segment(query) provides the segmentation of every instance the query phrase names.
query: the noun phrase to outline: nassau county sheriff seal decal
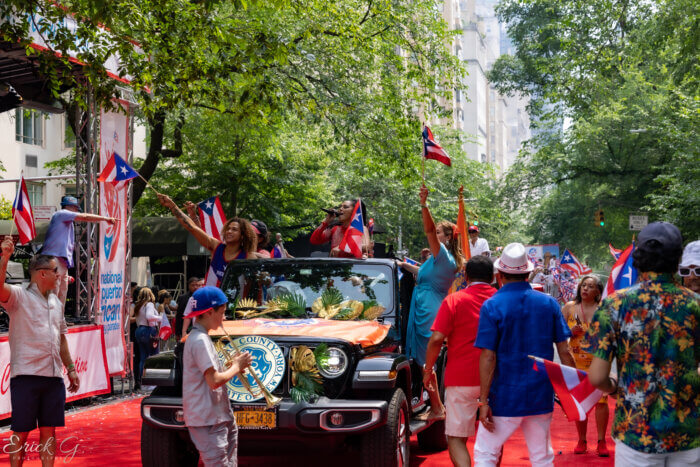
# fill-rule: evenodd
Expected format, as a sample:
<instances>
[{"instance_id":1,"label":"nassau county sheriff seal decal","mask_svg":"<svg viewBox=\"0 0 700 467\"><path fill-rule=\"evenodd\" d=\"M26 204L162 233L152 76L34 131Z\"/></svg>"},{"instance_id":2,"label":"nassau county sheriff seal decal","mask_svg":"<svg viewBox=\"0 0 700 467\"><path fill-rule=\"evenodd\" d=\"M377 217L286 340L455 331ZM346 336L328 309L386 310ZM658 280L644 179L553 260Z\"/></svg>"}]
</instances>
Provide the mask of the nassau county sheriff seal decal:
<instances>
[{"instance_id":1,"label":"nassau county sheriff seal decal","mask_svg":"<svg viewBox=\"0 0 700 467\"><path fill-rule=\"evenodd\" d=\"M236 345L242 352L248 351L254 359L249 369L254 369L267 390L271 392L275 390L284 376L286 364L283 352L275 342L263 336L244 336L233 339ZM226 384L229 399L242 403L255 401L264 398L252 376L248 374L247 379L256 396L251 395L241 382L238 374ZM228 343L225 347L231 352L235 353L232 343Z\"/></svg>"}]
</instances>

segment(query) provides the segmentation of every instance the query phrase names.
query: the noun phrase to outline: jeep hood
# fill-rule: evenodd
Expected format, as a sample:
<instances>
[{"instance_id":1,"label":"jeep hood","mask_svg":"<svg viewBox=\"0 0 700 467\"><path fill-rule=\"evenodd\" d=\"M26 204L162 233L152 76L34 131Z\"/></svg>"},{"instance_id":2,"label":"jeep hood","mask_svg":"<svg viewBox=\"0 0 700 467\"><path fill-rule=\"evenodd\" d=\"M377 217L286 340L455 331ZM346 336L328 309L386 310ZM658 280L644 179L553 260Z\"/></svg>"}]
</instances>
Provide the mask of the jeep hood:
<instances>
[{"instance_id":1,"label":"jeep hood","mask_svg":"<svg viewBox=\"0 0 700 467\"><path fill-rule=\"evenodd\" d=\"M391 326L387 324L381 324L375 321L343 321L314 318L308 319L270 319L256 318L258 319L225 321L223 324L227 333L233 336L252 335L279 336L295 336L329 338L341 339L365 347L375 345L384 340L388 333ZM210 335L217 336L222 335L220 327L219 329L210 331Z\"/></svg>"}]
</instances>

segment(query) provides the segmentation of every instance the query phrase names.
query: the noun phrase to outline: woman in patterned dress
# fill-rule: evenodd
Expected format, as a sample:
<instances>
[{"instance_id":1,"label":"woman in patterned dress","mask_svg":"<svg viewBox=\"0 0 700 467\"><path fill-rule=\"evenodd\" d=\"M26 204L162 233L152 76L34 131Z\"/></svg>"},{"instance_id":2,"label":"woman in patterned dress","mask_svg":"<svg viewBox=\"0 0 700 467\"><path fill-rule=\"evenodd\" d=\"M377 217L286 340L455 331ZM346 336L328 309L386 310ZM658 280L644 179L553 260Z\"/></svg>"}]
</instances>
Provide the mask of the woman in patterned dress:
<instances>
[{"instance_id":1,"label":"woman in patterned dress","mask_svg":"<svg viewBox=\"0 0 700 467\"><path fill-rule=\"evenodd\" d=\"M569 345L578 369L587 371L592 361L592 355L581 349L581 340L589 326L594 314L601 302L603 290L603 284L596 275L586 275L581 278L578 286L575 300L567 303L563 307L562 312L574 336L570 340ZM609 453L605 439L609 416L609 410L607 402L607 395L604 395L595 407L595 414L598 436L597 452L600 457L608 457ZM578 434L578 443L574 451L575 454L584 454L587 450L586 436L588 419L576 423Z\"/></svg>"}]
</instances>

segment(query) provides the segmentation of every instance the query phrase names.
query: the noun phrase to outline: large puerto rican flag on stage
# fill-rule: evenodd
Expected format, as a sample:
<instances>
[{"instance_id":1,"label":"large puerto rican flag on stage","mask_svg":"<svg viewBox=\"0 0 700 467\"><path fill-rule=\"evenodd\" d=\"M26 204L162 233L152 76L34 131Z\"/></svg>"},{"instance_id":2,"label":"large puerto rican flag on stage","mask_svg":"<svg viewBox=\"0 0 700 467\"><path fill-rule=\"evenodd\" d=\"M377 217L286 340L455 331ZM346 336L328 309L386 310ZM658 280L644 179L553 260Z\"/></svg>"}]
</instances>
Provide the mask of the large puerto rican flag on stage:
<instances>
[{"instance_id":1,"label":"large puerto rican flag on stage","mask_svg":"<svg viewBox=\"0 0 700 467\"><path fill-rule=\"evenodd\" d=\"M589 274L593 271L589 267L584 265L567 249L565 249L560 261L560 267L567 270L571 272L572 277L577 277L583 275Z\"/></svg>"},{"instance_id":2,"label":"large puerto rican flag on stage","mask_svg":"<svg viewBox=\"0 0 700 467\"><path fill-rule=\"evenodd\" d=\"M604 290L602 296L604 298L619 290L630 287L637 282L638 274L636 268L632 265L633 261L632 254L634 250L634 242L622 252L613 266Z\"/></svg>"},{"instance_id":3,"label":"large puerto rican flag on stage","mask_svg":"<svg viewBox=\"0 0 700 467\"><path fill-rule=\"evenodd\" d=\"M221 241L221 230L226 222L226 218L220 201L218 196L215 196L198 203L199 211L199 217L202 228L207 234Z\"/></svg>"},{"instance_id":4,"label":"large puerto rican flag on stage","mask_svg":"<svg viewBox=\"0 0 700 467\"><path fill-rule=\"evenodd\" d=\"M358 198L352 216L352 220L343 237L339 246L339 249L344 252L352 254L357 258L361 258L363 254L362 251L362 246L364 234L364 224L362 215L361 202Z\"/></svg>"},{"instance_id":5,"label":"large puerto rican flag on stage","mask_svg":"<svg viewBox=\"0 0 700 467\"><path fill-rule=\"evenodd\" d=\"M446 152L435 140L429 127L425 126L422 134L423 140L423 156L427 159L431 159L436 160L448 166L451 166L451 160Z\"/></svg>"},{"instance_id":6,"label":"large puerto rican flag on stage","mask_svg":"<svg viewBox=\"0 0 700 467\"><path fill-rule=\"evenodd\" d=\"M559 364L539 357L530 356L535 362L533 367L535 371L545 371L561 403L563 409L569 421L582 421L586 420L588 412L593 408L603 395L602 391L594 387L590 382L585 371L579 370L575 368Z\"/></svg>"}]
</instances>

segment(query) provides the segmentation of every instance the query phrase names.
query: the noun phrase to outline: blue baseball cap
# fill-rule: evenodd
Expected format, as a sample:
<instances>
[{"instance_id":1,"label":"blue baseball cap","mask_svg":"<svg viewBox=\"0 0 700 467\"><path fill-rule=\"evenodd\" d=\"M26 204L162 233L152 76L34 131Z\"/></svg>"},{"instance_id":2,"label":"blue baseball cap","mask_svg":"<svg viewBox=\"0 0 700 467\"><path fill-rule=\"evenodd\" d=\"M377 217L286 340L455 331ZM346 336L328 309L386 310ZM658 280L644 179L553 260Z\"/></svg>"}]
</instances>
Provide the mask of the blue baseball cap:
<instances>
[{"instance_id":1,"label":"blue baseball cap","mask_svg":"<svg viewBox=\"0 0 700 467\"><path fill-rule=\"evenodd\" d=\"M192 304L191 312L183 317L188 318L192 318L200 315L214 308L228 303L228 299L224 293L219 288L211 286L206 286L195 291L191 298Z\"/></svg>"},{"instance_id":2,"label":"blue baseball cap","mask_svg":"<svg viewBox=\"0 0 700 467\"><path fill-rule=\"evenodd\" d=\"M81 207L79 202L77 198L73 196L67 195L63 196L60 203L61 207L71 206L75 207L80 211L81 211Z\"/></svg>"}]
</instances>

